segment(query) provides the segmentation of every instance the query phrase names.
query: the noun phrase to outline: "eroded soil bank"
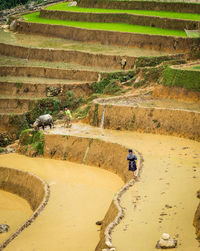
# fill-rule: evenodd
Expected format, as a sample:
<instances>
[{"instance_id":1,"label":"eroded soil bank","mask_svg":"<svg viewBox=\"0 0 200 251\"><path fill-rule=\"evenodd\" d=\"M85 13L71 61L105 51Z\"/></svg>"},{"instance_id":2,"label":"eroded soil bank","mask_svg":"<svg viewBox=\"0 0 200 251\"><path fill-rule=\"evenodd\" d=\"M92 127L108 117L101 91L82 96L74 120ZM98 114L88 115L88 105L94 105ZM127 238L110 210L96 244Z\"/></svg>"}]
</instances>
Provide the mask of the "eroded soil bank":
<instances>
[{"instance_id":1,"label":"eroded soil bank","mask_svg":"<svg viewBox=\"0 0 200 251\"><path fill-rule=\"evenodd\" d=\"M14 232L18 229L18 227L22 225L32 214L33 213L27 201L14 194L1 190L0 191L0 224L6 224L10 227L8 232L6 233L0 234L0 243L1 243L5 240Z\"/></svg>"},{"instance_id":2,"label":"eroded soil bank","mask_svg":"<svg viewBox=\"0 0 200 251\"><path fill-rule=\"evenodd\" d=\"M193 220L199 201L195 194L199 188L200 166L200 143L191 140L170 136L135 133L134 132L105 130L75 123L70 131L59 126L48 133L63 134L69 133L73 135L101 138L105 140L119 143L129 148L134 148L143 154L144 162L144 166L140 180L122 197L122 206L126 208L126 216L114 231L113 235L113 243L116 247L118 251L130 251L134 250L147 251L151 251L156 250L155 247L157 241L163 232L167 232L178 240L178 246L177 250L185 251L192 250L194 251L199 250L199 244L196 239L195 230L193 226Z\"/></svg>"},{"instance_id":3,"label":"eroded soil bank","mask_svg":"<svg viewBox=\"0 0 200 251\"><path fill-rule=\"evenodd\" d=\"M24 231L12 242L4 250L17 251L38 250L45 251L65 250L82 251L93 251L98 243L99 237L99 228L95 224L96 221L103 219L115 193L123 184L122 180L115 175L107 171L96 168L78 164L62 161L38 158L30 158L20 155L14 154L0 155L0 164L6 166L26 170L38 175L49 183L51 193L49 201L45 209L31 226Z\"/></svg>"}]
</instances>

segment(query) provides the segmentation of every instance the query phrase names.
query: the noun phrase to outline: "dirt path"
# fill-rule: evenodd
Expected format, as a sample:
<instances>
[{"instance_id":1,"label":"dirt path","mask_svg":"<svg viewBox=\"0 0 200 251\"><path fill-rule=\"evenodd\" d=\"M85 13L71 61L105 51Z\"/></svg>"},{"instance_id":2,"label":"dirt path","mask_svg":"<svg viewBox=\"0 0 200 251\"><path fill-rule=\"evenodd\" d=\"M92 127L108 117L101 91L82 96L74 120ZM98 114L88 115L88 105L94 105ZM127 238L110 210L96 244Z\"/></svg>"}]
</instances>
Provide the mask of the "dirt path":
<instances>
[{"instance_id":1,"label":"dirt path","mask_svg":"<svg viewBox=\"0 0 200 251\"><path fill-rule=\"evenodd\" d=\"M0 155L0 164L4 166L16 168L29 171L39 176L50 184L50 198L48 203L44 210L32 225L24 231L12 242L4 249L7 251L53 251L57 250L62 251L94 251L99 239L99 228L94 222L102 220L110 204L115 193L123 184L120 178L114 174L98 168L62 161L38 158L30 158L20 155L14 154ZM1 206L0 208L0 216L1 214ZM8 224L11 219L8 219Z\"/></svg>"},{"instance_id":2,"label":"dirt path","mask_svg":"<svg viewBox=\"0 0 200 251\"><path fill-rule=\"evenodd\" d=\"M143 154L144 160L144 166L140 181L135 184L123 197L122 202L122 206L126 208L126 215L119 226L115 230L113 234L113 243L116 247L118 251L134 251L132 250L147 251L156 250L155 245L161 234L164 232L170 233L171 236L175 236L178 240L179 245L177 250L184 251L194 251L199 250L198 243L195 237L195 230L192 224L194 215L199 201L196 197L196 192L199 188L200 166L200 143L186 139L169 136L116 131L107 130L103 130L85 125L74 124L71 130L60 128L56 128L50 133L58 133L62 134L69 133L76 135L83 136L101 138L110 141L120 143L128 147L135 148Z\"/></svg>"}]
</instances>

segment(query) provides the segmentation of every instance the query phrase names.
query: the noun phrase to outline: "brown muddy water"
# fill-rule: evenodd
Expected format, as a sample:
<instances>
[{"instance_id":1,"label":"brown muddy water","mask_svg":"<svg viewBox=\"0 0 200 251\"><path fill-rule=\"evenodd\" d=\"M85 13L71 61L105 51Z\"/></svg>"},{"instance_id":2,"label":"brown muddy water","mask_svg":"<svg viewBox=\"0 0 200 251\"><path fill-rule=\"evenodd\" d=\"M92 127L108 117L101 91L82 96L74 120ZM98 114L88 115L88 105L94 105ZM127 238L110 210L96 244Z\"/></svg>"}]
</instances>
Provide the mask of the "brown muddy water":
<instances>
[{"instance_id":1,"label":"brown muddy water","mask_svg":"<svg viewBox=\"0 0 200 251\"><path fill-rule=\"evenodd\" d=\"M1 190L0 191L0 224L6 224L10 227L8 232L0 234L0 243L1 243L9 237L11 233L15 232L21 224L22 225L33 213L27 201L14 194Z\"/></svg>"},{"instance_id":2,"label":"brown muddy water","mask_svg":"<svg viewBox=\"0 0 200 251\"><path fill-rule=\"evenodd\" d=\"M166 55L166 53L158 51L145 49L135 48L131 48L116 46L109 46L92 43L86 43L69 40L59 38L47 37L39 35L35 35L14 33L6 29L4 29L0 28L0 42L5 43L29 47L50 48L71 50L86 51L92 53L101 53L113 55L141 56L153 56Z\"/></svg>"},{"instance_id":3,"label":"brown muddy water","mask_svg":"<svg viewBox=\"0 0 200 251\"><path fill-rule=\"evenodd\" d=\"M0 155L0 165L28 171L39 176L50 184L50 198L48 204L32 225L26 229L12 242L4 249L8 251L53 251L57 250L62 251L66 250L73 251L94 251L99 239L99 233L100 227L96 226L95 222L103 219L115 194L123 184L122 180L116 175L107 171L98 168L62 161L39 158L30 158L16 154ZM18 208L15 209L15 199L13 199L13 208L10 204L11 209L15 212L17 217ZM6 221L9 226L15 219L10 218L9 213ZM4 199L6 201L10 199L5 196ZM0 216L3 209L0 207ZM26 214L23 215L26 219Z\"/></svg>"},{"instance_id":4,"label":"brown muddy water","mask_svg":"<svg viewBox=\"0 0 200 251\"><path fill-rule=\"evenodd\" d=\"M195 230L193 226L193 218L199 202L199 199L195 196L200 187L200 142L196 142L191 140L171 136L150 134L146 134L124 131L103 130L99 128L95 128L82 124L73 124L72 129L65 129L60 125L46 133L63 134L68 134L82 136L99 138L121 144L129 148L134 148L141 152L144 158L144 165L140 179L133 187L128 190L122 198L122 205L126 210L126 216L114 230L112 236L114 245L118 251L152 251L156 250L155 246L162 233L168 233L178 240L178 245L177 250L184 251L195 251L199 250L199 244L196 239Z\"/></svg>"}]
</instances>

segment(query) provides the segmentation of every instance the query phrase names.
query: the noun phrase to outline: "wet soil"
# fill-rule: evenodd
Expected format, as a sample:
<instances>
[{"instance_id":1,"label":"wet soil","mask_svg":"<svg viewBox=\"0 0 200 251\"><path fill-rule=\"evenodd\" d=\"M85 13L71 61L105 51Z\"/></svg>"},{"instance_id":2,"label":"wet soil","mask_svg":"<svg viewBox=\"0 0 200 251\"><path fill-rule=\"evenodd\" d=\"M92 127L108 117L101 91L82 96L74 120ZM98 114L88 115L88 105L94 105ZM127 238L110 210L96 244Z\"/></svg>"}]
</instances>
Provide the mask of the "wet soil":
<instances>
[{"instance_id":1,"label":"wet soil","mask_svg":"<svg viewBox=\"0 0 200 251\"><path fill-rule=\"evenodd\" d=\"M195 230L193 226L193 218L199 202L199 200L196 196L196 192L199 188L200 174L200 143L191 140L170 136L137 133L125 131L121 131L103 130L99 128L94 128L87 125L77 124L73 124L72 129L64 129L59 125L51 131L47 131L47 133L62 134L70 134L74 135L101 138L105 140L119 143L124 145L129 148L135 148L143 154L144 160L144 165L141 177L137 183L122 197L122 205L126 210L126 216L114 231L113 235L113 243L116 247L118 251L130 251L134 250L147 251L151 251L156 250L155 246L162 233L166 232L178 240L178 246L177 250L184 251L192 250L194 251L199 250L199 244L196 239Z\"/></svg>"},{"instance_id":2,"label":"wet soil","mask_svg":"<svg viewBox=\"0 0 200 251\"><path fill-rule=\"evenodd\" d=\"M76 42L76 41L69 40L58 38L54 38L37 35L23 34L14 33L6 29L6 30L0 28L0 42L5 43L17 45L22 45L22 44L27 47L51 48L58 49L74 50L93 53L101 53L109 55L113 55L142 56L153 56L166 55L166 53L158 51L145 49L135 48L131 48L115 46L109 46L91 43Z\"/></svg>"},{"instance_id":3,"label":"wet soil","mask_svg":"<svg viewBox=\"0 0 200 251\"><path fill-rule=\"evenodd\" d=\"M8 232L0 234L0 243L1 243L5 240L14 232L18 229L18 227L22 225L32 214L33 213L27 201L14 194L0 190L0 224L6 224L10 227Z\"/></svg>"},{"instance_id":4,"label":"wet soil","mask_svg":"<svg viewBox=\"0 0 200 251\"><path fill-rule=\"evenodd\" d=\"M49 183L50 187L50 198L48 203L44 210L39 216L33 224L24 231L12 242L4 249L7 251L25 251L29 250L46 251L64 250L79 251L93 251L98 243L100 227L95 224L98 221L103 219L115 193L123 184L122 180L116 175L107 171L98 168L62 161L38 158L30 158L16 154L0 155L0 161L1 165L29 171L36 174Z\"/></svg>"}]
</instances>

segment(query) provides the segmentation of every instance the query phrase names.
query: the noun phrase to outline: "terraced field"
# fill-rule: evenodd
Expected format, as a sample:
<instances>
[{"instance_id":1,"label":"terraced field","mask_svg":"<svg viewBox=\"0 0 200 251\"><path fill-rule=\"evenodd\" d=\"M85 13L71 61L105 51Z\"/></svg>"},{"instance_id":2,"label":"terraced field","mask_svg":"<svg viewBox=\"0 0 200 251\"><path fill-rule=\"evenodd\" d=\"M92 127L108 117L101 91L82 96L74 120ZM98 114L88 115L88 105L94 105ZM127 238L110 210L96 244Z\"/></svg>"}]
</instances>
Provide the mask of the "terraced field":
<instances>
[{"instance_id":1,"label":"terraced field","mask_svg":"<svg viewBox=\"0 0 200 251\"><path fill-rule=\"evenodd\" d=\"M57 10L71 12L78 12L97 13L124 13L141 15L146 16L154 16L172 18L190 20L200 21L200 15L191 13L168 12L164 11L156 11L150 10L152 11L142 10L128 10L110 9L90 8L82 8L77 6L73 6L69 7L68 4L69 3L60 3L48 7L45 9L50 10Z\"/></svg>"},{"instance_id":2,"label":"terraced field","mask_svg":"<svg viewBox=\"0 0 200 251\"><path fill-rule=\"evenodd\" d=\"M196 209L197 201L192 199L198 185L199 163L196 159L198 155L199 143L191 140L157 135L155 142L153 133L175 135L199 141L200 114L199 99L200 82L198 77L199 68L200 46L199 38L188 38L184 29L200 29L200 5L196 4L172 3L141 3L132 1L126 2L122 1L112 2L113 9L110 1L93 1L88 0L80 2L78 7L70 7L65 3L52 5L38 12L19 16L10 24L11 31L6 27L0 28L0 132L13 140L18 138L20 131L33 123L35 118L44 113L50 113L57 118L65 105L74 105L74 113L84 111L85 122L97 127L121 130L123 132L108 131L77 124L73 124L72 129L67 130L62 127L62 122L52 130L47 132L45 137L52 137L52 144L56 147L50 151L49 156L55 157L67 147L60 148L56 139L62 140L65 145L65 136L81 136L81 142L87 140L88 144L80 163L85 163L92 142L97 136L108 142L116 142L126 147L135 147L134 143L144 155L145 161L145 169L141 184L145 182L149 198L153 199L154 188L149 189L148 178L158 185L159 189L166 189L158 179L165 179L173 184L173 189L177 189L176 199L169 200L170 193L163 196L160 191L156 194L163 202L167 200L175 206L177 198L184 200L184 207L187 207L187 215L181 211L181 221L174 216L167 221L160 220L154 224L156 231L151 229L152 223L150 214L146 214L145 223L141 217L140 210L146 210L147 204L136 212L146 233L140 236L140 243L136 243L135 249L148 250L154 250L155 240L162 231L167 231L167 224L173 223L177 229L169 228L174 235L180 233L181 248L186 251L190 242L196 251L198 242L194 239L194 230L186 241L182 240L189 234L182 227L181 222L186 216L188 229L194 229L191 222ZM196 172L195 181L195 188L191 189L190 199L193 209L189 209L183 195L179 198L179 191L174 182L173 169L169 168L170 177L164 176L162 167L168 171L170 164L170 158L173 154L176 141L178 146L172 161L176 174L177 180L180 167L184 169L184 179L187 184L192 184L193 172L189 172L189 166L193 165ZM131 250L135 247L130 237L133 233L134 225L132 221L137 219L131 214L127 217L114 233L114 244L118 251ZM103 232L114 217L104 222L101 238L95 251L108 250L114 250L104 241L110 238ZM135 212L135 202L131 198L137 199L133 188L123 202L128 210ZM165 100L158 91L157 97L153 97L152 93L158 85L163 87L167 97L167 87L173 92ZM154 233L148 243L151 247L147 249L140 245L148 235L149 228ZM20 243L16 250L22 249L23 235L19 242L14 242L7 250L12 250L16 243ZM183 159L185 149L190 149L186 152L190 156L187 165ZM155 153L155 149L160 149L161 141L165 141L158 158ZM99 154L98 149L100 143L96 140L93 154ZM122 130L133 130L152 134L127 133ZM54 251L56 244L50 249L47 243L40 249ZM163 210L159 206L159 210L155 209L157 219ZM61 159L65 159L70 156L64 152ZM133 9L132 4L143 7ZM111 96L120 94L124 96L115 98ZM96 167L102 165L101 161L95 163ZM30 247L27 240L24 250ZM26 235L31 235L31 225ZM145 190L140 196L147 196ZM147 171L156 166L153 172ZM119 208L113 211L116 216ZM174 97L173 88L177 88ZM167 156L168 162L162 162ZM111 165L111 159L105 165ZM137 224L138 232L141 224ZM85 139L87 133L90 139ZM138 189L143 189L139 183ZM92 102L96 97L101 98ZM188 73L188 66L192 73ZM167 147L167 155L164 151ZM56 210L52 204L52 210ZM15 128L16 124L21 126ZM56 153L57 148L61 149ZM155 170L156 177L153 176Z\"/></svg>"}]
</instances>

